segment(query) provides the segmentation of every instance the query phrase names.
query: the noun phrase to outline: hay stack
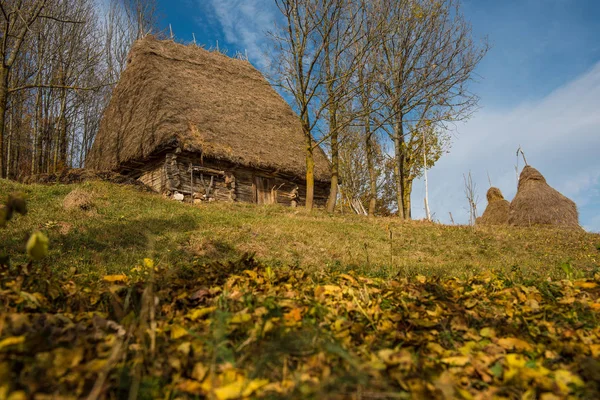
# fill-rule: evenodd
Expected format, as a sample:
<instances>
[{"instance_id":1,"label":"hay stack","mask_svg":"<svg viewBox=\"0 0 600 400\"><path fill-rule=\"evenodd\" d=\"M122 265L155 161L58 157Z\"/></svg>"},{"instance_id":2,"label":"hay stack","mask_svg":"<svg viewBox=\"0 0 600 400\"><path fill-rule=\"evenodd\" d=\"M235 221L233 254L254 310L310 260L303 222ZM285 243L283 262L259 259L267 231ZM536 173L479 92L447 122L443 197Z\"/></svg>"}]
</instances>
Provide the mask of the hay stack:
<instances>
[{"instance_id":1,"label":"hay stack","mask_svg":"<svg viewBox=\"0 0 600 400\"><path fill-rule=\"evenodd\" d=\"M488 204L482 216L476 220L476 224L481 225L504 225L508 224L509 217L510 203L506 200L504 198L499 188L491 187L487 193Z\"/></svg>"},{"instance_id":2,"label":"hay stack","mask_svg":"<svg viewBox=\"0 0 600 400\"><path fill-rule=\"evenodd\" d=\"M63 207L67 210L94 211L95 206L92 194L88 192L78 188L76 188L69 193L63 200Z\"/></svg>"},{"instance_id":3,"label":"hay stack","mask_svg":"<svg viewBox=\"0 0 600 400\"><path fill-rule=\"evenodd\" d=\"M547 225L574 228L580 228L578 221L578 211L575 203L548 185L542 174L534 168L530 166L525 166L520 176L517 193L510 206L509 220L509 224L517 226Z\"/></svg>"}]
</instances>

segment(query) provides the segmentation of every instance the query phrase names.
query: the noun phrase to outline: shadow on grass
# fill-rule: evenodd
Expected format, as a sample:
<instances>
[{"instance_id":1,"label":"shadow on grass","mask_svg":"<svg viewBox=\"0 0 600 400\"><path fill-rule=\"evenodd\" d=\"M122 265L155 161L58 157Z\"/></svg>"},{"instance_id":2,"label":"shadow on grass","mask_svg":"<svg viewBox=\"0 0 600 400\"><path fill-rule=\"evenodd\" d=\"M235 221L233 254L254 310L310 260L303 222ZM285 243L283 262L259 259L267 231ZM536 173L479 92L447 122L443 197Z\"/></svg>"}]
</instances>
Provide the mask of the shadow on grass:
<instances>
[{"instance_id":1,"label":"shadow on grass","mask_svg":"<svg viewBox=\"0 0 600 400\"><path fill-rule=\"evenodd\" d=\"M193 267L199 264L215 261L237 259L242 255L234 246L225 241L213 241L212 251L209 257L199 257L187 245L191 232L199 228L199 222L186 216L155 218L157 217L107 221L101 218L79 229L74 228L65 234L53 230L51 241L51 263L66 266L71 262L95 266L103 264L109 273L127 271L147 257L153 258L158 263L169 266Z\"/></svg>"}]
</instances>

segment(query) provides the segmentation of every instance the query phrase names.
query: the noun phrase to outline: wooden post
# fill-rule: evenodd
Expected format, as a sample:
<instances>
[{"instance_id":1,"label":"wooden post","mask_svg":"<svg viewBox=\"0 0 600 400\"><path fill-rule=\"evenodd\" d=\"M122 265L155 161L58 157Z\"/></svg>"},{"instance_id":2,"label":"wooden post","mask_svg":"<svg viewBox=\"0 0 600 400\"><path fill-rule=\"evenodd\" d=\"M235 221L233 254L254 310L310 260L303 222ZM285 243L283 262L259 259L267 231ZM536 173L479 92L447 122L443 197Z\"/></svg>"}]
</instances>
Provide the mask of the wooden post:
<instances>
[{"instance_id":1,"label":"wooden post","mask_svg":"<svg viewBox=\"0 0 600 400\"><path fill-rule=\"evenodd\" d=\"M192 205L194 202L194 192L193 183L194 185L193 178L193 172L194 172L193 168L192 163L189 164L190 172L190 182L191 200Z\"/></svg>"}]
</instances>

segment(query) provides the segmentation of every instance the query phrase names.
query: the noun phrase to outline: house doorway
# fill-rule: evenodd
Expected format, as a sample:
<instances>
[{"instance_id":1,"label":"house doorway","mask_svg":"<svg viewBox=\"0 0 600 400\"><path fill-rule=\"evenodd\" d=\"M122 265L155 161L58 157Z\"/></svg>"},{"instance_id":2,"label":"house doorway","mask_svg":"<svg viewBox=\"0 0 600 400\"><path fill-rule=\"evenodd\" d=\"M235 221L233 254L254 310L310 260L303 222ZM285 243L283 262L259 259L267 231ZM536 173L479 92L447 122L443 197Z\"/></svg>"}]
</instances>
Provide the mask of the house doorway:
<instances>
[{"instance_id":1,"label":"house doorway","mask_svg":"<svg viewBox=\"0 0 600 400\"><path fill-rule=\"evenodd\" d=\"M254 176L255 199L257 204L276 204L276 190L274 190L274 179L258 176Z\"/></svg>"}]
</instances>

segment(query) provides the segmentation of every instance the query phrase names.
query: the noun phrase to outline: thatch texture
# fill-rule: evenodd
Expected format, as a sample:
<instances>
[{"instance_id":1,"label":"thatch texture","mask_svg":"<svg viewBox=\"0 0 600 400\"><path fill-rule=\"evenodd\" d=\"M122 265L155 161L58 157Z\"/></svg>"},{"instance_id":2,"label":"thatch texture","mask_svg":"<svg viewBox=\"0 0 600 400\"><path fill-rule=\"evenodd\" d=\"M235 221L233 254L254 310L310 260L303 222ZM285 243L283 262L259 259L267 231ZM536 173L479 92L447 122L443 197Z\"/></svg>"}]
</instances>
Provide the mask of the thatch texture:
<instances>
[{"instance_id":1,"label":"thatch texture","mask_svg":"<svg viewBox=\"0 0 600 400\"><path fill-rule=\"evenodd\" d=\"M303 178L305 174L305 141L299 120L290 107L249 62L231 58L193 46L188 46L147 37L135 43L129 56L128 65L114 91L111 101L104 114L98 134L86 160L86 167L98 170L116 170L133 161L143 162L161 150L177 147L184 151L201 152L202 156L230 162L247 167L264 169ZM321 148L315 150L315 180L326 182L330 180L329 162Z\"/></svg>"},{"instance_id":2,"label":"thatch texture","mask_svg":"<svg viewBox=\"0 0 600 400\"><path fill-rule=\"evenodd\" d=\"M499 188L491 187L487 193L487 198L488 204L482 216L475 221L479 225L504 225L508 224L510 204L507 200L505 200Z\"/></svg>"},{"instance_id":3,"label":"thatch texture","mask_svg":"<svg viewBox=\"0 0 600 400\"><path fill-rule=\"evenodd\" d=\"M525 166L520 176L517 193L510 206L509 220L509 224L519 226L548 225L577 228L580 228L578 221L578 211L575 203L548 185L542 174L534 168L530 166Z\"/></svg>"}]
</instances>

